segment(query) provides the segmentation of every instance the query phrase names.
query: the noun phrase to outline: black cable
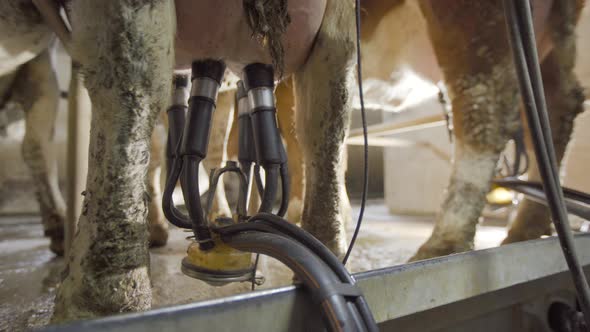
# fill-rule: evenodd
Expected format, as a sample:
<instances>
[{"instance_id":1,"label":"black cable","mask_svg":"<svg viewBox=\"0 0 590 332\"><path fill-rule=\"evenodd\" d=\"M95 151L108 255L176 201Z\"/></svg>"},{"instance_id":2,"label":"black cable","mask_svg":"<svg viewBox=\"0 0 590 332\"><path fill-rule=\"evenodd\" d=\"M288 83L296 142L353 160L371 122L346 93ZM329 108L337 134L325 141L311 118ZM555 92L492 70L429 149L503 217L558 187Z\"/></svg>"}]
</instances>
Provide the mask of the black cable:
<instances>
[{"instance_id":1,"label":"black cable","mask_svg":"<svg viewBox=\"0 0 590 332\"><path fill-rule=\"evenodd\" d=\"M524 140L524 130L521 125L521 127L513 137L515 153L514 152L515 160L511 176L517 176L525 174L528 170L529 166L529 157L526 148ZM521 171L521 164L524 160L524 166Z\"/></svg>"},{"instance_id":2,"label":"black cable","mask_svg":"<svg viewBox=\"0 0 590 332\"><path fill-rule=\"evenodd\" d=\"M548 118L536 46L529 0L516 1L510 0L504 0L504 9L506 13L508 28L522 96L529 125L533 139L536 157L552 217L564 255L572 276L573 281L577 291L577 296L585 318L586 322L590 322L590 290L584 272L576 254L576 250L568 219L562 191L560 186Z\"/></svg>"},{"instance_id":3,"label":"black cable","mask_svg":"<svg viewBox=\"0 0 590 332\"><path fill-rule=\"evenodd\" d=\"M216 231L223 235L248 231L253 231L268 232L292 238L309 249L319 257L336 274L342 283L347 283L353 285L357 284L354 277L348 272L344 266L332 252L313 236L302 229L273 214L265 213L260 213L251 217L247 223L241 223L217 229ZM374 332L378 331L376 323L368 305L364 297L360 296L355 299L355 304L359 313L364 321L368 331Z\"/></svg>"},{"instance_id":4,"label":"black cable","mask_svg":"<svg viewBox=\"0 0 590 332\"><path fill-rule=\"evenodd\" d=\"M168 171L169 172L162 197L162 207L165 217L174 225L180 228L192 229L193 225L189 217L180 212L174 205L172 195L181 172L182 164L181 159L175 158L172 163Z\"/></svg>"},{"instance_id":5,"label":"black cable","mask_svg":"<svg viewBox=\"0 0 590 332\"><path fill-rule=\"evenodd\" d=\"M361 198L361 202L359 214L356 227L346 253L343 260L343 264L346 264L356 241L362 224L368 192L368 176L369 178L368 155L369 151L368 144L368 139L366 115L364 103L364 98L362 84L362 72L360 44L361 27L360 22L360 0L355 0L355 10L356 32L356 41L357 47L356 51L357 61L357 76L361 109L361 114L363 131L364 147L364 152L363 189Z\"/></svg>"},{"instance_id":6,"label":"black cable","mask_svg":"<svg viewBox=\"0 0 590 332\"><path fill-rule=\"evenodd\" d=\"M261 204L258 212L272 212L272 210L275 200L278 189L279 169L280 165L271 165L265 168L265 183L264 188L261 199Z\"/></svg>"},{"instance_id":7,"label":"black cable","mask_svg":"<svg viewBox=\"0 0 590 332\"><path fill-rule=\"evenodd\" d=\"M253 271L251 283L251 291L254 291L256 286L256 275L257 267L259 262L260 254L258 253L256 253L255 260L253 267Z\"/></svg>"},{"instance_id":8,"label":"black cable","mask_svg":"<svg viewBox=\"0 0 590 332\"><path fill-rule=\"evenodd\" d=\"M316 238L299 227L275 215L264 213L260 213L251 217L249 221L254 222L258 220L264 223L269 223L276 228L285 234L292 237L309 248L325 262L333 270L337 273L342 282L353 284L357 283L352 275L348 272L344 266L331 251ZM358 297L356 302L367 325L372 332L378 331L372 314L364 297Z\"/></svg>"},{"instance_id":9,"label":"black cable","mask_svg":"<svg viewBox=\"0 0 590 332\"><path fill-rule=\"evenodd\" d=\"M261 168L259 164L255 163L254 168L254 178L257 191L258 191L259 197L262 197L264 191L264 187L260 173L260 168Z\"/></svg>"},{"instance_id":10,"label":"black cable","mask_svg":"<svg viewBox=\"0 0 590 332\"><path fill-rule=\"evenodd\" d=\"M211 249L214 245L206 218L200 201L200 194L198 177L199 167L201 160L201 158L197 156L184 156L182 169L180 177L180 182L189 216L193 224L192 229L201 250L206 250Z\"/></svg>"},{"instance_id":11,"label":"black cable","mask_svg":"<svg viewBox=\"0 0 590 332\"><path fill-rule=\"evenodd\" d=\"M515 191L525 194L527 198L533 201L549 207L549 203L542 186L537 186L539 187L521 180L522 183L502 183L495 181L495 183ZM572 214L590 221L590 207L582 202L568 198L566 193L566 198L565 202L568 213Z\"/></svg>"},{"instance_id":12,"label":"black cable","mask_svg":"<svg viewBox=\"0 0 590 332\"><path fill-rule=\"evenodd\" d=\"M333 287L339 283L337 276L330 270L326 264L304 246L293 240L280 235L257 232L240 232L234 235L228 235L224 236L224 242L235 249L265 254L277 259L294 271L307 288L321 304L321 308L324 313L324 318L330 331L358 331L359 327L355 324L360 320L352 316L356 313L348 310L346 298L340 294L336 294L322 298L322 292Z\"/></svg>"},{"instance_id":13,"label":"black cable","mask_svg":"<svg viewBox=\"0 0 590 332\"><path fill-rule=\"evenodd\" d=\"M251 217L247 223L235 226L229 226L220 230L220 232L235 231L239 229L245 230L249 227L262 227L257 230L264 231L269 231L269 229L275 229L281 232L282 234L293 238L304 245L311 250L327 264L338 276L342 282L348 283L354 285L356 282L353 276L348 272L344 266L332 252L324 245L320 241L304 230L275 215L268 213L260 213ZM378 331L373 315L364 297L357 297L356 303L370 331ZM231 227L237 227L234 229Z\"/></svg>"},{"instance_id":14,"label":"black cable","mask_svg":"<svg viewBox=\"0 0 590 332\"><path fill-rule=\"evenodd\" d=\"M541 182L533 181L527 181L521 180L517 178L511 177L507 177L509 178L495 179L494 181L497 185L502 186L507 188L511 188L517 186L524 186L534 188L538 190L543 190L543 185ZM563 192L565 198L577 201L590 206L590 194L566 187L562 187Z\"/></svg>"},{"instance_id":15,"label":"black cable","mask_svg":"<svg viewBox=\"0 0 590 332\"><path fill-rule=\"evenodd\" d=\"M290 192L290 178L289 174L288 163L286 162L280 166L281 189L281 204L277 213L277 216L284 217L288 209L289 200Z\"/></svg>"}]
</instances>

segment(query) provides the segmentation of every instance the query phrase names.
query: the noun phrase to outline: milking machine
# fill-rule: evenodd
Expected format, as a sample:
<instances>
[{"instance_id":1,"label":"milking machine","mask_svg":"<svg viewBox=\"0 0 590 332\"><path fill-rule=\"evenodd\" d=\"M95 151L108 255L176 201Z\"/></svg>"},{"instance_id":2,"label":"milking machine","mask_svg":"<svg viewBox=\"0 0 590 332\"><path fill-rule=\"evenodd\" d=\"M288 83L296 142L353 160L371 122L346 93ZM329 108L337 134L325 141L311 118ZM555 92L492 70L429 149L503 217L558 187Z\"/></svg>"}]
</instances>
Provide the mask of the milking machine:
<instances>
[{"instance_id":1,"label":"milking machine","mask_svg":"<svg viewBox=\"0 0 590 332\"><path fill-rule=\"evenodd\" d=\"M272 66L258 63L247 65L243 71L243 80L238 84L237 101L239 140L238 162L230 161L222 168L211 172L209 195L205 209L200 203L198 169L201 161L206 158L212 115L215 110L217 95L225 70L224 62L212 60L194 61L192 68L192 85L187 108L185 104L188 81L187 77L177 76L174 80L174 104L168 110L169 130L167 148L168 175L163 196L163 209L168 220L178 227L193 230L187 254L181 265L183 273L215 286L237 281L261 282L255 275L256 265L251 253L264 254L274 257L292 269L323 311L326 325L330 330L347 331L377 331L375 321L354 279L339 260L320 242L302 229L282 219L287 210L289 195L289 178L286 154L277 124L274 91L274 71ZM234 173L239 177L239 198L231 216L218 216L214 218L211 209L215 190L222 174L229 172ZM247 210L252 186L259 192L261 202L255 215L250 217ZM172 195L178 181L181 187L188 215L173 204ZM281 203L275 215L273 209L280 186L282 190ZM264 169L264 184L259 173L260 169Z\"/></svg>"}]
</instances>

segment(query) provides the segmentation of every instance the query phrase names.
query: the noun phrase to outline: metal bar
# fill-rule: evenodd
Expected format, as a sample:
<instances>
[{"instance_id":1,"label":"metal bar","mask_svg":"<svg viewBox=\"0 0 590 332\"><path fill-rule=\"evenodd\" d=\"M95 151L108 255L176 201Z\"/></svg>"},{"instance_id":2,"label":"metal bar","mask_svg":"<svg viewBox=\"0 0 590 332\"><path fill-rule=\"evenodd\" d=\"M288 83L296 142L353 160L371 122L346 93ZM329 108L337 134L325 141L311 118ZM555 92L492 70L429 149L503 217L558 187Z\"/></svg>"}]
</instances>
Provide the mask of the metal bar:
<instances>
[{"instance_id":1,"label":"metal bar","mask_svg":"<svg viewBox=\"0 0 590 332\"><path fill-rule=\"evenodd\" d=\"M369 304L377 322L382 323L407 317L461 301L489 294L514 286L523 285L568 271L567 265L564 261L556 237L449 256L357 274L356 278ZM44 331L173 331L201 329L219 330L268 331L307 331L317 329L322 323L318 312L303 290L290 286L277 289L249 293L216 300L153 310L147 312L115 316L98 320L79 322L64 326L49 326ZM590 266L590 234L576 235L576 246L579 250L581 263L586 267ZM565 278L563 287L571 288L571 282Z\"/></svg>"},{"instance_id":2,"label":"metal bar","mask_svg":"<svg viewBox=\"0 0 590 332\"><path fill-rule=\"evenodd\" d=\"M446 161L450 163L451 161L451 157L448 153L434 145L426 141L414 141L403 139L388 137L380 137L368 136L368 142L369 146L378 147L400 147L404 148L411 147L417 147L424 148L429 150L435 155L442 160ZM349 138L345 141L347 145L355 146L359 146L364 145L364 141L362 137L355 137L353 138Z\"/></svg>"},{"instance_id":3,"label":"metal bar","mask_svg":"<svg viewBox=\"0 0 590 332\"><path fill-rule=\"evenodd\" d=\"M442 115L432 115L424 117L401 122L391 122L368 126L369 135L374 136L379 136L394 135L412 131L442 126L446 126L446 122ZM362 128L358 128L350 131L349 136L351 138L362 136Z\"/></svg>"},{"instance_id":4,"label":"metal bar","mask_svg":"<svg viewBox=\"0 0 590 332\"><path fill-rule=\"evenodd\" d=\"M370 136L368 139L369 146L392 147L409 147L414 146L418 143L410 140L388 137L380 137ZM364 140L362 136L357 136L350 138L350 137L346 139L346 145L360 146L364 145Z\"/></svg>"}]
</instances>

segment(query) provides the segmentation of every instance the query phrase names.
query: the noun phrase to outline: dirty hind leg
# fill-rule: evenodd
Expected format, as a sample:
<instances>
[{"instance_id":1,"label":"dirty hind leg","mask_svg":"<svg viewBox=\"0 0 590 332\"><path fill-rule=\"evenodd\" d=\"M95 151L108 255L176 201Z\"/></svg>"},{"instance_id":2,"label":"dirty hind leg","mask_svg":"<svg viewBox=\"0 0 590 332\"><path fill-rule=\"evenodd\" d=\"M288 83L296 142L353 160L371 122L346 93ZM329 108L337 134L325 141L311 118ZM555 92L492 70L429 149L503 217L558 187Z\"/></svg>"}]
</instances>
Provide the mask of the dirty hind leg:
<instances>
[{"instance_id":1,"label":"dirty hind leg","mask_svg":"<svg viewBox=\"0 0 590 332\"><path fill-rule=\"evenodd\" d=\"M78 230L74 239L66 275L57 292L53 322L73 320L120 313L146 310L151 307L152 294L149 272L148 231L146 220L148 205L145 181L150 157L150 140L157 114L168 107L173 65L173 38L174 14L172 1L120 1L98 2L90 0L78 0L70 4L74 47L86 76L85 82L92 101L92 115L87 188Z\"/></svg>"},{"instance_id":2,"label":"dirty hind leg","mask_svg":"<svg viewBox=\"0 0 590 332\"><path fill-rule=\"evenodd\" d=\"M419 260L473 249L476 226L484 205L500 152L504 149L506 142L519 127L518 96L518 86L506 37L502 2L464 2L453 4L432 0L420 3L429 24L429 32L451 96L454 113L453 120L455 131L455 152L451 178L432 234L410 260ZM464 24L472 24L474 29L464 29ZM484 25L476 24L484 20L491 23ZM482 50L486 52L469 52L464 50ZM451 11L457 15L445 15ZM445 8L450 5L458 8Z\"/></svg>"},{"instance_id":3,"label":"dirty hind leg","mask_svg":"<svg viewBox=\"0 0 590 332\"><path fill-rule=\"evenodd\" d=\"M560 38L561 41L542 64L542 72L545 89L554 146L557 160L561 163L571 136L576 116L583 111L584 96L583 91L573 71L575 62L575 37L572 35L567 38ZM551 235L551 224L549 211L544 205L525 199L520 205L516 218L512 224L507 236L502 243L505 244L539 238L543 235ZM540 181L541 179L534 155L534 150L528 141L530 164L528 178L532 181Z\"/></svg>"},{"instance_id":4,"label":"dirty hind leg","mask_svg":"<svg viewBox=\"0 0 590 332\"><path fill-rule=\"evenodd\" d=\"M294 77L296 100L296 122L297 134L305 162L305 174L306 180L302 221L302 227L320 240L338 256L343 255L346 249L345 222L346 218L343 214L342 204L345 200L343 146L348 127L351 104L351 94L350 89L352 81L353 57L355 47L353 21L339 19L343 17L353 17L353 3L346 1L328 0L326 14L311 54L305 65Z\"/></svg>"},{"instance_id":5,"label":"dirty hind leg","mask_svg":"<svg viewBox=\"0 0 590 332\"><path fill-rule=\"evenodd\" d=\"M23 157L34 179L45 235L50 238L50 250L60 256L64 254L64 235L65 203L58 184L57 163L53 142L54 131L59 93L57 79L52 67L52 58L53 54L52 50L46 50L33 60L22 67L18 72L15 83L15 97L23 106L25 114L26 131L22 146Z\"/></svg>"},{"instance_id":6,"label":"dirty hind leg","mask_svg":"<svg viewBox=\"0 0 590 332\"><path fill-rule=\"evenodd\" d=\"M148 194L148 213L147 217L149 236L149 245L152 247L160 247L166 245L169 233L167 221L164 216L161 204L162 198L161 181L160 177L163 176L163 169L164 163L162 162L164 154L163 141L163 134L157 126L152 133L151 143L150 160L146 180L146 186Z\"/></svg>"}]
</instances>

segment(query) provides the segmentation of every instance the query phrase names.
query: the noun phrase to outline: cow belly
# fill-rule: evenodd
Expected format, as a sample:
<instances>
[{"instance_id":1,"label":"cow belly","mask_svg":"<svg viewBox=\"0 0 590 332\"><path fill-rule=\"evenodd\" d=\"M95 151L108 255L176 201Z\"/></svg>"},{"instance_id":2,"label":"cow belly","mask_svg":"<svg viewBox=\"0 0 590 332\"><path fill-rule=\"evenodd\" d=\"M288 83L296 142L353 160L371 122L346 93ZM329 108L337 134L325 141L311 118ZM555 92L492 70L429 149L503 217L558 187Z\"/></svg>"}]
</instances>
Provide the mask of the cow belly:
<instances>
[{"instance_id":1,"label":"cow belly","mask_svg":"<svg viewBox=\"0 0 590 332\"><path fill-rule=\"evenodd\" d=\"M43 22L30 0L0 0L0 77L15 71L21 65L29 61L40 53L43 49L47 48L52 37L52 33Z\"/></svg>"},{"instance_id":2,"label":"cow belly","mask_svg":"<svg viewBox=\"0 0 590 332\"><path fill-rule=\"evenodd\" d=\"M242 0L203 0L199 1L189 0L176 0L177 24L176 51L176 59L177 69L187 69L193 60L208 58L220 59L224 60L232 71L239 73L244 66L250 63L258 62L271 63L269 52L259 42L253 38L242 5ZM290 74L302 65L310 51L312 44L321 24L327 0L289 0L288 9L291 21L282 40L285 51L285 75Z\"/></svg>"}]
</instances>

